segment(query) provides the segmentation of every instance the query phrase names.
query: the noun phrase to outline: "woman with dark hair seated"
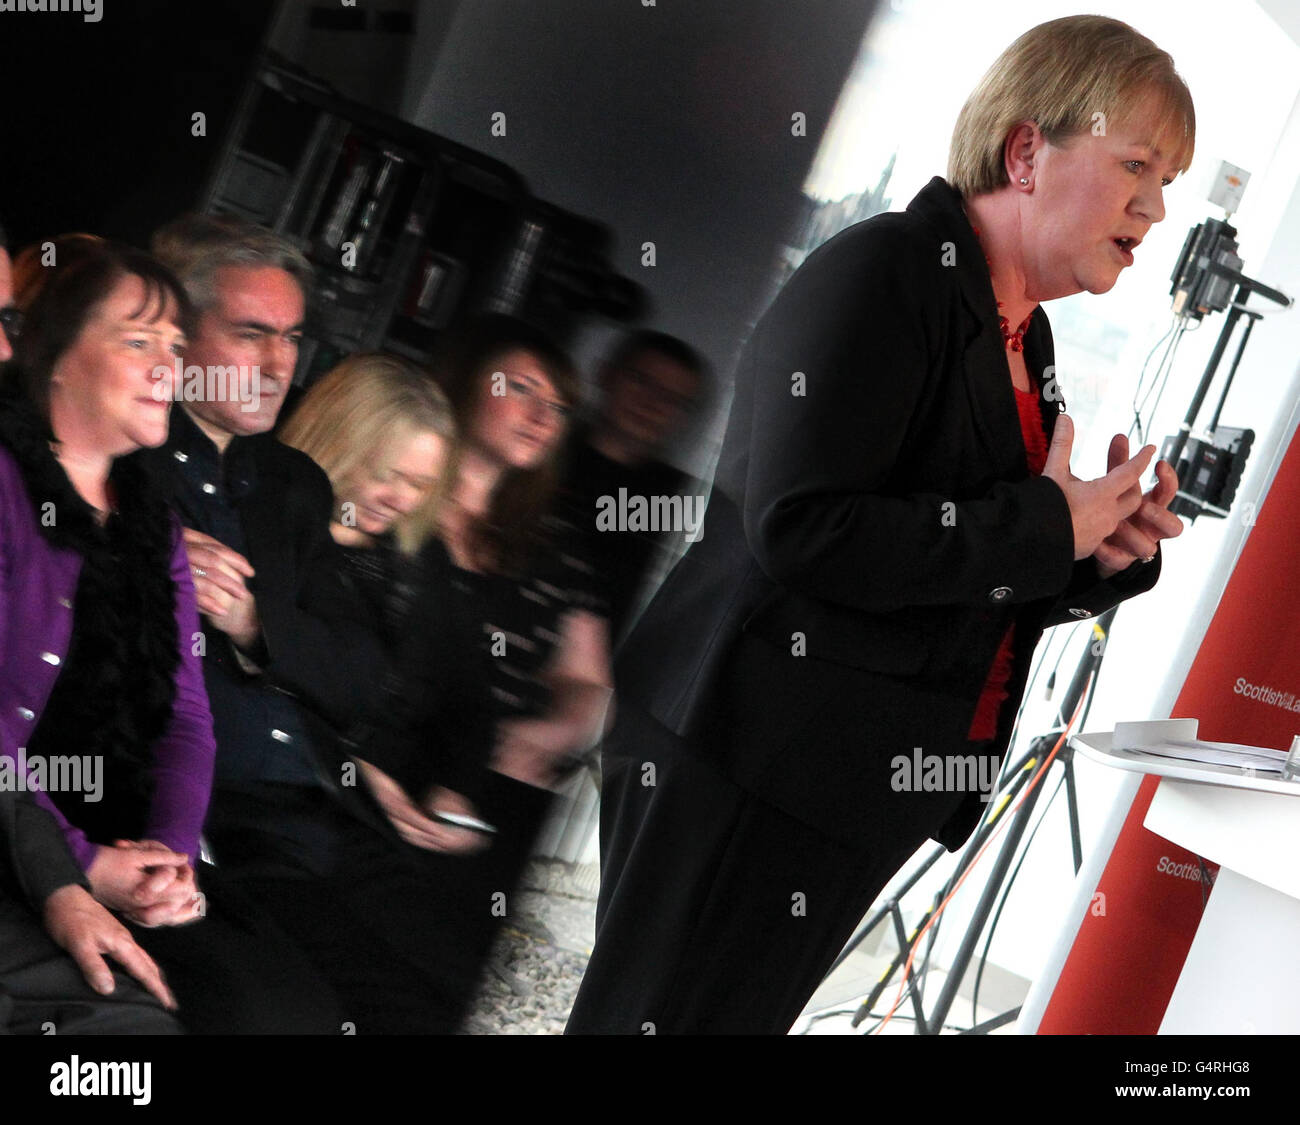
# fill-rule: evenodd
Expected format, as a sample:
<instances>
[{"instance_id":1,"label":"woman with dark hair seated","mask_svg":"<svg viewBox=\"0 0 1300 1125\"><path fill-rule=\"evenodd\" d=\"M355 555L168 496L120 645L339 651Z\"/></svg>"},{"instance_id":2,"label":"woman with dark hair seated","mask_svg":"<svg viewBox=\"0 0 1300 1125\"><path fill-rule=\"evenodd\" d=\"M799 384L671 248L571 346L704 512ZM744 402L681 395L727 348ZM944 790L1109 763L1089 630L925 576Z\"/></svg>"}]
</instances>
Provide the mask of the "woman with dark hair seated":
<instances>
[{"instance_id":1,"label":"woman with dark hair seated","mask_svg":"<svg viewBox=\"0 0 1300 1125\"><path fill-rule=\"evenodd\" d=\"M147 1034L176 1032L180 1027L159 1005L176 1006L153 960L133 941L128 930L88 893L86 878L71 855L56 822L30 795L0 784L0 1034L37 1033L52 1026L65 1033ZM0 364L12 358L10 334L17 336L22 314L12 303L11 266L4 229L0 225ZM110 956L144 987L113 973L104 956ZM0 754L13 759L6 726L0 722ZM8 600L0 598L0 623L4 623ZM4 639L8 626L0 624L0 640Z\"/></svg>"},{"instance_id":2,"label":"woman with dark hair seated","mask_svg":"<svg viewBox=\"0 0 1300 1125\"><path fill-rule=\"evenodd\" d=\"M199 658L203 645L179 522L124 455L167 438L173 363L184 347L188 303L175 278L147 254L77 235L54 243L54 265L36 268L31 255L20 259L18 302L25 316L13 359L0 380L0 569L5 585L0 625L0 719L4 749L59 823L96 899L134 922L133 933L170 975L187 1029L198 1031L335 1030L330 998L294 950L225 892L211 918L195 873L211 782L214 742ZM213 871L205 870L205 891L219 890Z\"/></svg>"},{"instance_id":3,"label":"woman with dark hair seated","mask_svg":"<svg viewBox=\"0 0 1300 1125\"><path fill-rule=\"evenodd\" d=\"M492 761L493 773L533 789L534 800L573 767L578 756L598 739L611 694L608 627L601 585L590 563L581 555L572 526L554 513L563 439L579 394L576 376L566 355L544 334L521 320L495 314L478 318L453 343L438 374L453 408L463 441L456 483L439 525L456 567L456 586L482 622L483 642L493 657L492 690L500 725Z\"/></svg>"},{"instance_id":4,"label":"woman with dark hair seated","mask_svg":"<svg viewBox=\"0 0 1300 1125\"><path fill-rule=\"evenodd\" d=\"M592 566L581 554L582 534L555 514L559 459L570 414L578 398L577 380L568 358L544 333L514 318L494 315L479 318L454 340L436 373L452 405L462 443L455 486L439 518L439 529L454 563L453 588L478 625L481 649L486 653L496 730L488 776L479 802L480 816L498 829L490 848L459 861L431 854L425 861L450 899L464 904L454 916L455 944L482 965L503 918L514 917L513 896L553 798L552 788L598 739L611 694L608 627L603 596Z\"/></svg>"}]
</instances>

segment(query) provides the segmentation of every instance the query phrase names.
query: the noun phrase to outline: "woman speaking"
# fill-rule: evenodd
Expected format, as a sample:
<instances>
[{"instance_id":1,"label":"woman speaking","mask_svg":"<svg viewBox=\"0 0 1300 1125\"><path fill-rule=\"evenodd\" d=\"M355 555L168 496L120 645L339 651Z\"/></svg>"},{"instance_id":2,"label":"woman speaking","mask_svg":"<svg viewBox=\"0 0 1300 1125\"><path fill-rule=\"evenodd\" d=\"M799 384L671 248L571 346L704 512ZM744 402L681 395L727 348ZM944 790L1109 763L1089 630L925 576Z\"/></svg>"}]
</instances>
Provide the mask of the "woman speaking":
<instances>
[{"instance_id":1,"label":"woman speaking","mask_svg":"<svg viewBox=\"0 0 1300 1125\"><path fill-rule=\"evenodd\" d=\"M1155 453L1113 438L1106 475L1080 480L1069 469L1073 431L1055 375L1051 333L1040 302L1080 292L1108 292L1153 223L1163 220L1162 190L1192 159L1195 112L1170 57L1123 22L1086 15L1043 23L1013 43L978 84L956 121L946 179L935 177L901 213L883 214L845 230L807 258L754 331L737 371L736 394L703 533L672 572L626 642L616 668L618 720L606 743L602 817L602 880L595 947L568 1026L569 1033L786 1032L878 892L928 837L955 851L975 827L983 807L978 790L909 792L890 764L897 754L1002 759L1037 641L1046 627L1095 615L1155 584L1161 542L1182 529L1166 508L1177 482L1166 464L1145 496L1139 484Z\"/></svg>"}]
</instances>

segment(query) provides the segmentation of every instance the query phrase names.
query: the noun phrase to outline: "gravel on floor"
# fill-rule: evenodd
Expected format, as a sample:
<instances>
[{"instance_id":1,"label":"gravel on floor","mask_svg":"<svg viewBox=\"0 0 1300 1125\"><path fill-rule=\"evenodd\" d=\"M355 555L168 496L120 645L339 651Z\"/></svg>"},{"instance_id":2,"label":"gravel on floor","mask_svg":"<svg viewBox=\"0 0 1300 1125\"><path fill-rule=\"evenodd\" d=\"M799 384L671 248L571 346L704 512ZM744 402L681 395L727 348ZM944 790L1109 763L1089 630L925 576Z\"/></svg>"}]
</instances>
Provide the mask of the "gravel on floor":
<instances>
[{"instance_id":1,"label":"gravel on floor","mask_svg":"<svg viewBox=\"0 0 1300 1125\"><path fill-rule=\"evenodd\" d=\"M590 873L556 861L539 861L531 864L517 899L518 911L503 927L480 989L477 1002L461 1033L472 1035L533 1035L562 1033L589 957L594 935L595 900Z\"/></svg>"}]
</instances>

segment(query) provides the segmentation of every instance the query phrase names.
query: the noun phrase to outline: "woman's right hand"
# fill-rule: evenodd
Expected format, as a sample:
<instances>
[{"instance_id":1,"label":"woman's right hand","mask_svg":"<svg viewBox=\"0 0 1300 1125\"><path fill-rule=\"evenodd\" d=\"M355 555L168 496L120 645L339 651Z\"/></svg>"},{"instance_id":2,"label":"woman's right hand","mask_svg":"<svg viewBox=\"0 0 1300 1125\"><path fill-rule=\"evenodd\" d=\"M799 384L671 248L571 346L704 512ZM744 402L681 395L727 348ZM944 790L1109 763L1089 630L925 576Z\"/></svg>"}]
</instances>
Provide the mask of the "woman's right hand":
<instances>
[{"instance_id":1,"label":"woman's right hand","mask_svg":"<svg viewBox=\"0 0 1300 1125\"><path fill-rule=\"evenodd\" d=\"M402 839L415 846L431 851L461 853L476 851L483 846L483 842L477 834L469 830L442 824L431 819L418 808L398 782L372 764L354 758L372 794Z\"/></svg>"},{"instance_id":2,"label":"woman's right hand","mask_svg":"<svg viewBox=\"0 0 1300 1125\"><path fill-rule=\"evenodd\" d=\"M1094 554L1103 541L1113 534L1118 526L1136 512L1143 502L1140 480L1156 452L1155 446L1146 446L1135 455L1100 478L1090 481L1078 480L1070 470L1070 458L1074 433L1072 419L1063 413L1057 418L1042 475L1054 481L1061 489L1068 503L1073 525L1075 561L1085 559Z\"/></svg>"},{"instance_id":3,"label":"woman's right hand","mask_svg":"<svg viewBox=\"0 0 1300 1125\"><path fill-rule=\"evenodd\" d=\"M80 886L73 884L59 888L46 899L43 909L45 926L52 939L73 957L90 986L103 995L111 995L115 989L115 982L110 968L104 958L111 957L150 991L167 1009L175 1010L177 1004L156 963L134 940L129 930Z\"/></svg>"}]
</instances>

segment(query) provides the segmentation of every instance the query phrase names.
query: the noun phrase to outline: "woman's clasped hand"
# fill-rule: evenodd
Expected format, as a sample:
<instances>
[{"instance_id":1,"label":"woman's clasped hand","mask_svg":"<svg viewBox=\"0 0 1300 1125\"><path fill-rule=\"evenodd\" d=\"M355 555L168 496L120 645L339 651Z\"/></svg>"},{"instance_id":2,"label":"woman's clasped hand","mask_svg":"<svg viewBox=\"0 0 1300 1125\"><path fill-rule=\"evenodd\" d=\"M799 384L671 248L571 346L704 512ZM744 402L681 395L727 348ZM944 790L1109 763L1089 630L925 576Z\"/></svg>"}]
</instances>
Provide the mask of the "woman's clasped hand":
<instances>
[{"instance_id":1,"label":"woman's clasped hand","mask_svg":"<svg viewBox=\"0 0 1300 1125\"><path fill-rule=\"evenodd\" d=\"M112 846L101 846L87 873L93 893L98 900L142 926L179 925L195 921L204 915L204 902L188 857L152 840L130 841L117 839Z\"/></svg>"},{"instance_id":2,"label":"woman's clasped hand","mask_svg":"<svg viewBox=\"0 0 1300 1125\"><path fill-rule=\"evenodd\" d=\"M1154 556L1160 540L1177 536L1183 531L1181 520L1167 509L1177 490L1177 478L1172 468L1163 461L1156 463L1157 483L1144 494L1139 484L1155 453L1155 446L1145 446L1130 458L1127 437L1115 435L1109 449L1107 475L1091 481L1078 479L1069 468L1074 433L1072 420L1064 413L1057 420L1043 473L1060 487L1069 505L1073 527L1076 561L1093 556L1103 579L1126 569L1139 559L1148 561Z\"/></svg>"}]
</instances>

